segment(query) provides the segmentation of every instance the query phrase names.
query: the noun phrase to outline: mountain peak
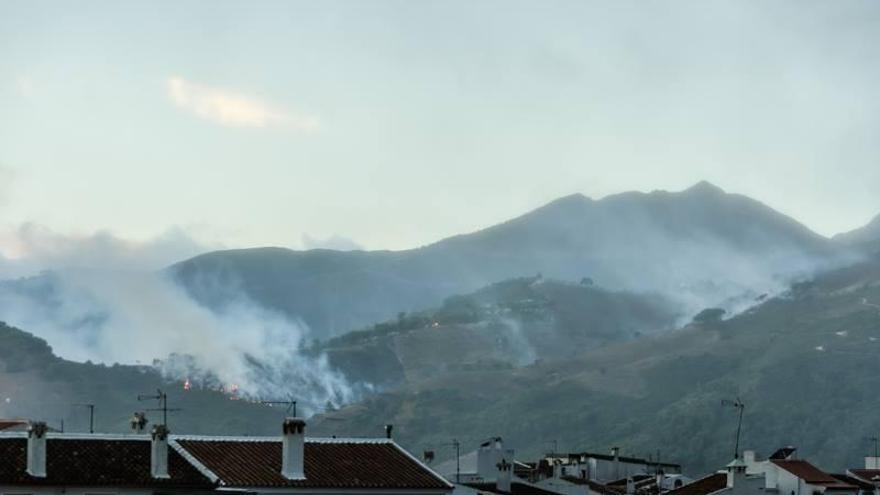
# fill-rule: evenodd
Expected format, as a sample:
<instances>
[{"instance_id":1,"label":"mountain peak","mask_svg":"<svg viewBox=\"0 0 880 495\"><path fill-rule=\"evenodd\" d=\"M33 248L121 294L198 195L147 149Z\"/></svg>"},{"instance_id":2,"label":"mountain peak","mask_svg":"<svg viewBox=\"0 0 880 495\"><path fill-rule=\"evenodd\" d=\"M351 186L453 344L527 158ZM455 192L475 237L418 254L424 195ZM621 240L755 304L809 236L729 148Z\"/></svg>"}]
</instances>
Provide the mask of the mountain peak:
<instances>
[{"instance_id":1,"label":"mountain peak","mask_svg":"<svg viewBox=\"0 0 880 495\"><path fill-rule=\"evenodd\" d=\"M705 180L701 180L692 186L688 188L683 191L684 193L697 194L711 194L715 195L720 194L725 194L725 191L721 188Z\"/></svg>"}]
</instances>

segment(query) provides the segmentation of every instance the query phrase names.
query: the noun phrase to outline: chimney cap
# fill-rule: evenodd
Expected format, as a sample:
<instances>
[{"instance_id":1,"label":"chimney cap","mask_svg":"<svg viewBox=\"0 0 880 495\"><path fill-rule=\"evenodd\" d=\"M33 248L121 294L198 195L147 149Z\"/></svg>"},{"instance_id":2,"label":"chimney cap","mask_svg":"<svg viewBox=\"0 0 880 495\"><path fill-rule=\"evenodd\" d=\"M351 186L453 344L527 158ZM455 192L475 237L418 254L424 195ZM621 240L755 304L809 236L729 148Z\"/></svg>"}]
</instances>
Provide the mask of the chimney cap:
<instances>
[{"instance_id":1,"label":"chimney cap","mask_svg":"<svg viewBox=\"0 0 880 495\"><path fill-rule=\"evenodd\" d=\"M45 422L39 421L30 421L27 428L28 436L36 436L37 438L41 438L47 433L49 428Z\"/></svg>"},{"instance_id":2,"label":"chimney cap","mask_svg":"<svg viewBox=\"0 0 880 495\"><path fill-rule=\"evenodd\" d=\"M304 434L306 423L303 418L295 417L286 417L282 425L282 431L284 435L295 434Z\"/></svg>"}]
</instances>

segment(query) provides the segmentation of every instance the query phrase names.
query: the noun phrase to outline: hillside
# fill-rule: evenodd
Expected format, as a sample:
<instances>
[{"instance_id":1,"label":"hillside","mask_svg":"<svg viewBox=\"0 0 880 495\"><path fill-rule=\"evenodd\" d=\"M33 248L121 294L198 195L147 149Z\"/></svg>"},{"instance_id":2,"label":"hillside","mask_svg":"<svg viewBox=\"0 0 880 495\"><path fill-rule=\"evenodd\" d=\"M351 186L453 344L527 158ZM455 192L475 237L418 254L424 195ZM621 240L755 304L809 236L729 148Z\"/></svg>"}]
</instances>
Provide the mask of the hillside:
<instances>
[{"instance_id":1,"label":"hillside","mask_svg":"<svg viewBox=\"0 0 880 495\"><path fill-rule=\"evenodd\" d=\"M876 215L869 223L864 226L849 232L839 234L833 237L834 241L844 245L860 248L865 251L873 253L880 252L880 215Z\"/></svg>"},{"instance_id":2,"label":"hillside","mask_svg":"<svg viewBox=\"0 0 880 495\"><path fill-rule=\"evenodd\" d=\"M333 368L340 370L353 382L362 380L382 388L417 382L459 370L512 369L541 361L557 361L567 359L587 350L673 328L680 315L675 312L675 306L661 296L608 291L595 287L588 279L576 284L551 280L536 276L508 280L490 285L470 294L450 297L438 308L411 313L402 313L395 319L374 325L367 329L332 339L311 351L326 354Z\"/></svg>"},{"instance_id":3,"label":"hillside","mask_svg":"<svg viewBox=\"0 0 880 495\"><path fill-rule=\"evenodd\" d=\"M469 292L499 280L543 273L546 277L575 282L586 276L607 289L660 293L676 301L685 312L695 312L707 306L743 307L759 294L782 290L792 278L807 276L836 259L838 247L799 223L748 197L727 193L705 182L680 192L624 193L596 201L581 195L566 196L513 220L474 233L457 236L417 249L403 251L347 252L316 250L302 252L278 248L248 249L208 253L172 266L169 270L199 301L216 308L243 293L260 304L306 322L318 338L327 338L391 318L399 312L435 306L450 295Z\"/></svg>"},{"instance_id":4,"label":"hillside","mask_svg":"<svg viewBox=\"0 0 880 495\"><path fill-rule=\"evenodd\" d=\"M804 455L833 470L859 464L872 445L865 440L880 429L878 389L880 376L874 372L880 352L880 260L876 259L797 285L783 296L773 298L734 318L689 325L683 329L584 352L564 363L539 363L517 370L465 370L377 396L315 420L316 430L354 433L378 420L392 422L402 442L414 450L439 446L457 438L470 448L489 435L502 435L526 457L540 453L551 441L558 441L558 449L603 451L620 445L624 453L647 456L661 448L663 458L684 463L695 474L717 468L732 457L735 411L721 406L721 400L739 397L747 404L742 445L767 454L780 445L796 444Z\"/></svg>"},{"instance_id":5,"label":"hillside","mask_svg":"<svg viewBox=\"0 0 880 495\"><path fill-rule=\"evenodd\" d=\"M89 417L87 409L77 404L96 404L95 417L96 432L128 432L130 427L128 422L134 412L157 407L157 401L137 401L138 394L155 394L159 387L168 394L169 408L182 409L169 415L169 425L176 433L210 434L268 434L277 433L284 411L240 400L230 400L230 395L215 391L194 389L185 392L181 382L165 380L152 367L114 365L110 366L67 361L56 357L47 342L0 322L0 418L21 417L44 420L57 429L63 421L67 431L88 431ZM160 421L161 412L148 410L147 415L153 422Z\"/></svg>"}]
</instances>

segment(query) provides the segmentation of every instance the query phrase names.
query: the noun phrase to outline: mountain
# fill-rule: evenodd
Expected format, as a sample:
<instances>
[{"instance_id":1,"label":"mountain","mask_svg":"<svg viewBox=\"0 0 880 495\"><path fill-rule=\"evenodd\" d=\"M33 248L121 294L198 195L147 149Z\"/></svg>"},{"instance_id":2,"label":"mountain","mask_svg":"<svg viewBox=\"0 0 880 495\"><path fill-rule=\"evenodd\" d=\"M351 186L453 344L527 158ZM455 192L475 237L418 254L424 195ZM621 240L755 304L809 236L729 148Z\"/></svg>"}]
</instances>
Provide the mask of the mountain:
<instances>
[{"instance_id":1,"label":"mountain","mask_svg":"<svg viewBox=\"0 0 880 495\"><path fill-rule=\"evenodd\" d=\"M869 252L880 252L880 215L876 215L869 223L862 227L849 232L839 234L834 236L833 240L844 245L857 247Z\"/></svg>"},{"instance_id":2,"label":"mountain","mask_svg":"<svg viewBox=\"0 0 880 495\"><path fill-rule=\"evenodd\" d=\"M44 420L57 429L63 425L69 431L88 431L89 415L83 404L95 404L95 424L97 432L125 432L130 430L129 421L135 411L147 411L147 415L153 422L160 421L161 413L155 410L157 401L138 401L138 394L155 395L160 388L168 394L169 424L174 432L198 434L274 434L278 430L284 411L241 400L230 400L233 396L216 391L196 388L186 391L182 382L164 379L152 366L105 365L67 361L54 355L51 347L43 340L23 331L0 322L0 418L21 417Z\"/></svg>"},{"instance_id":3,"label":"mountain","mask_svg":"<svg viewBox=\"0 0 880 495\"><path fill-rule=\"evenodd\" d=\"M542 361L561 361L610 343L630 340L673 328L681 315L675 312L675 306L661 296L608 291L594 286L588 279L577 283L567 283L534 276L495 283L470 294L450 297L440 307L411 313L402 313L395 319L374 325L367 329L334 338L310 350L316 354L325 355L333 368L342 372L350 382L364 381L380 389L416 383L459 370L497 369L513 369Z\"/></svg>"},{"instance_id":4,"label":"mountain","mask_svg":"<svg viewBox=\"0 0 880 495\"><path fill-rule=\"evenodd\" d=\"M450 295L472 291L495 281L541 273L550 278L573 281L588 277L607 289L660 293L675 300L685 312L695 313L707 306L722 306L731 310L748 305L757 294L780 291L794 278L806 276L834 261L839 247L790 218L748 197L727 193L709 183L703 182L681 192L623 193L596 201L578 194L564 197L512 220L471 234L455 236L421 248L401 251L294 251L277 247L211 252L176 264L168 270L199 302L218 308L243 295L265 306L306 322L315 337L323 339L393 317L396 313L434 306Z\"/></svg>"},{"instance_id":5,"label":"mountain","mask_svg":"<svg viewBox=\"0 0 880 495\"><path fill-rule=\"evenodd\" d=\"M790 290L730 319L704 318L681 329L587 350L563 362L540 362L518 369L461 369L369 398L361 403L313 419L314 431L356 432L365 425L382 420L394 424L400 441L413 450L438 448L456 437L466 450L491 435L501 435L524 458L540 454L549 442L558 441L559 451L605 451L618 445L623 453L644 456L662 450L662 459L683 463L691 474L705 473L726 464L732 456L737 411L721 405L723 399L740 398L746 405L741 446L767 454L779 446L796 445L803 455L833 470L858 465L873 446L867 440L880 429L877 358L880 353L880 257L794 285Z\"/></svg>"}]
</instances>

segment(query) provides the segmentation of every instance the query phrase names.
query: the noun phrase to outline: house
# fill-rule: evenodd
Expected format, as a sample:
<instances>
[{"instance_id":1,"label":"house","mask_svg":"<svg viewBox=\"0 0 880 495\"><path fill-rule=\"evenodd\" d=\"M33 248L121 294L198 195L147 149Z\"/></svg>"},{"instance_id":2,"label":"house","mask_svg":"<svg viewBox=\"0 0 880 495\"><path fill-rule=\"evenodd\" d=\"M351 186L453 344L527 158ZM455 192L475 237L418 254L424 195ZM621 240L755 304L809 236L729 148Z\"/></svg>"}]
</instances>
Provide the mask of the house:
<instances>
[{"instance_id":1,"label":"house","mask_svg":"<svg viewBox=\"0 0 880 495\"><path fill-rule=\"evenodd\" d=\"M747 474L763 475L765 489L774 490L780 495L808 495L833 494L858 495L859 487L840 480L823 471L805 460L796 458L796 450L793 446L779 449L766 460L760 461L756 459L754 451L744 451L743 456Z\"/></svg>"},{"instance_id":2,"label":"house","mask_svg":"<svg viewBox=\"0 0 880 495\"><path fill-rule=\"evenodd\" d=\"M155 493L210 493L216 485L176 451L166 451L164 460L158 459L160 441L153 435L60 434L49 431L44 423L31 423L26 432L0 433L0 494L67 495L106 494L148 495Z\"/></svg>"},{"instance_id":3,"label":"house","mask_svg":"<svg viewBox=\"0 0 880 495\"><path fill-rule=\"evenodd\" d=\"M48 432L43 423L33 423L26 433L0 433L0 495L50 495L63 493L67 495L134 495L233 492L252 494L403 495L450 495L453 486L390 439L305 438L305 421L299 418L288 418L283 422L281 435L276 437L244 437L172 435L163 424L155 427L150 435L69 434Z\"/></svg>"},{"instance_id":4,"label":"house","mask_svg":"<svg viewBox=\"0 0 880 495\"><path fill-rule=\"evenodd\" d=\"M786 447L778 450L765 460L758 460L754 451L744 451L742 458L737 458L728 464L723 472L714 473L698 480L667 492L663 495L761 495L765 494L784 495L867 495L860 491L865 483L852 483L848 476L828 474L805 460L796 458L796 448Z\"/></svg>"},{"instance_id":5,"label":"house","mask_svg":"<svg viewBox=\"0 0 880 495\"><path fill-rule=\"evenodd\" d=\"M849 469L846 473L850 483L857 483L860 487L861 495L875 495L880 493L880 458L873 456L867 456L865 460L864 468L859 468Z\"/></svg>"},{"instance_id":6,"label":"house","mask_svg":"<svg viewBox=\"0 0 880 495\"><path fill-rule=\"evenodd\" d=\"M681 466L677 464L656 462L640 458L620 456L619 449L614 448L610 455L586 452L563 454L549 454L539 461L535 475L537 479L573 477L586 479L606 483L640 475L654 475L659 472L666 474L681 474Z\"/></svg>"}]
</instances>

